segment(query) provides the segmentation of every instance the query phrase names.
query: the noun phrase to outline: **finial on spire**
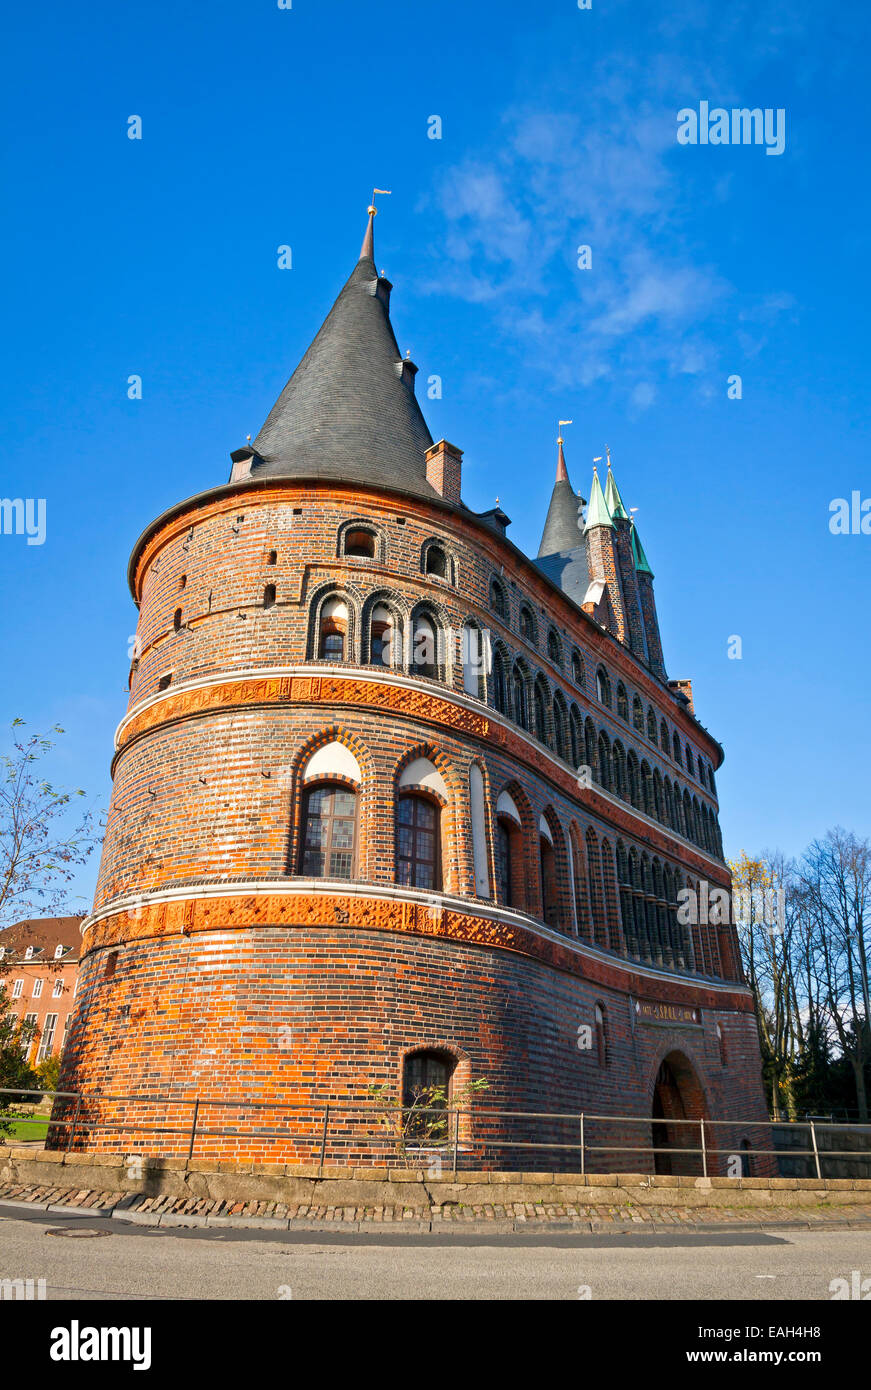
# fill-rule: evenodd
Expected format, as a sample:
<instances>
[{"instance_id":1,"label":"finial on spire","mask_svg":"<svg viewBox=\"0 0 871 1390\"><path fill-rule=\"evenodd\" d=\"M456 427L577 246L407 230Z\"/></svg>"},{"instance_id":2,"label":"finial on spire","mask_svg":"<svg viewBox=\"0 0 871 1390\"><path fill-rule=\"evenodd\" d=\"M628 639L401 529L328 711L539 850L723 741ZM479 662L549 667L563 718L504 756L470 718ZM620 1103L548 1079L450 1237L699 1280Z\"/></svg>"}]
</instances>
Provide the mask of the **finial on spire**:
<instances>
[{"instance_id":1,"label":"finial on spire","mask_svg":"<svg viewBox=\"0 0 871 1390\"><path fill-rule=\"evenodd\" d=\"M556 475L556 481L568 481L568 476L563 449L563 441L561 430L564 425L569 425L574 422L569 419L558 421L558 455Z\"/></svg>"},{"instance_id":2,"label":"finial on spire","mask_svg":"<svg viewBox=\"0 0 871 1390\"><path fill-rule=\"evenodd\" d=\"M611 454L610 447L606 445L607 466L610 471L611 468Z\"/></svg>"},{"instance_id":3,"label":"finial on spire","mask_svg":"<svg viewBox=\"0 0 871 1390\"><path fill-rule=\"evenodd\" d=\"M392 191L374 188L373 192L372 201L367 210L369 218L361 250L360 259L374 259L374 218L377 214L377 208L375 204L375 195L390 196Z\"/></svg>"}]
</instances>

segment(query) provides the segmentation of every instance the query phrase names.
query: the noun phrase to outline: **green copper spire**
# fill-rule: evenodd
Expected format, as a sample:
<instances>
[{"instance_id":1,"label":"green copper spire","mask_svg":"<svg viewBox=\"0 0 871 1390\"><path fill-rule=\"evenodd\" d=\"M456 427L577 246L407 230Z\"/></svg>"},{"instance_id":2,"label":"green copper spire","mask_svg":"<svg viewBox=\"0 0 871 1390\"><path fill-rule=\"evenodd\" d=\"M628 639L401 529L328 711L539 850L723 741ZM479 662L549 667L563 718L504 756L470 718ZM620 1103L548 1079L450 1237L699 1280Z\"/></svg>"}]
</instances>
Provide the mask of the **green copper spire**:
<instances>
[{"instance_id":1,"label":"green copper spire","mask_svg":"<svg viewBox=\"0 0 871 1390\"><path fill-rule=\"evenodd\" d=\"M608 461L608 472L605 493L605 500L612 518L629 520L629 516L624 506L612 472L609 456Z\"/></svg>"},{"instance_id":2,"label":"green copper spire","mask_svg":"<svg viewBox=\"0 0 871 1390\"><path fill-rule=\"evenodd\" d=\"M584 530L586 532L597 526L606 526L613 529L613 524L610 511L606 502L597 473L594 466L593 479L590 498Z\"/></svg>"},{"instance_id":3,"label":"green copper spire","mask_svg":"<svg viewBox=\"0 0 871 1390\"><path fill-rule=\"evenodd\" d=\"M652 579L654 577L638 534L637 527L633 524L631 530L631 542L633 555L636 571L648 574Z\"/></svg>"}]
</instances>

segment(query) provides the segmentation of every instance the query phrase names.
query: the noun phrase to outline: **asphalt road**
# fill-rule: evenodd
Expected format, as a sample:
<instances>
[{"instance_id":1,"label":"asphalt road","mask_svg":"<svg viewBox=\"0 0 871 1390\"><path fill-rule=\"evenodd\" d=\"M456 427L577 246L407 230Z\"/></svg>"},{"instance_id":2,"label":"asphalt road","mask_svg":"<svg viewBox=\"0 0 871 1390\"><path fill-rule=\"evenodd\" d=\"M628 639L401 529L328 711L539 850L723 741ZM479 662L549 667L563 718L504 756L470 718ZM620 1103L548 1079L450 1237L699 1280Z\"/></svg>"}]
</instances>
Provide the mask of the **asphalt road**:
<instances>
[{"instance_id":1,"label":"asphalt road","mask_svg":"<svg viewBox=\"0 0 871 1390\"><path fill-rule=\"evenodd\" d=\"M45 1278L48 1299L408 1300L423 1299L501 1300L660 1299L830 1300L830 1281L855 1271L871 1277L871 1232L858 1230L778 1232L627 1234L437 1235L302 1233L170 1230L131 1227L118 1220L88 1220L36 1213L23 1219L0 1217L0 1278ZM101 1235L68 1235L71 1230L105 1232Z\"/></svg>"}]
</instances>

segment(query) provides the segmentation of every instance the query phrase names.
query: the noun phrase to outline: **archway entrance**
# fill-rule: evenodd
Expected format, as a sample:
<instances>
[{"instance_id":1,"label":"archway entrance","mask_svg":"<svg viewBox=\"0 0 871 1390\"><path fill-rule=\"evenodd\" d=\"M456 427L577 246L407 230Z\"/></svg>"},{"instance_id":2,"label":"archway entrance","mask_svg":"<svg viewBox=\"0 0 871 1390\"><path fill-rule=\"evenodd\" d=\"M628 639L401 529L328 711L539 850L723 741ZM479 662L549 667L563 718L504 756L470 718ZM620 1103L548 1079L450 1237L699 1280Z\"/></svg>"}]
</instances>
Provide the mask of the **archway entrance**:
<instances>
[{"instance_id":1,"label":"archway entrance","mask_svg":"<svg viewBox=\"0 0 871 1390\"><path fill-rule=\"evenodd\" d=\"M701 1155L679 1151L690 1148L698 1148L701 1141L699 1124L668 1123L668 1121L704 1120L709 1116L703 1090L692 1065L682 1052L675 1051L668 1054L661 1063L655 1080L651 1116L658 1123L651 1124L651 1140L654 1151L654 1173L665 1175L697 1175L702 1173Z\"/></svg>"}]
</instances>

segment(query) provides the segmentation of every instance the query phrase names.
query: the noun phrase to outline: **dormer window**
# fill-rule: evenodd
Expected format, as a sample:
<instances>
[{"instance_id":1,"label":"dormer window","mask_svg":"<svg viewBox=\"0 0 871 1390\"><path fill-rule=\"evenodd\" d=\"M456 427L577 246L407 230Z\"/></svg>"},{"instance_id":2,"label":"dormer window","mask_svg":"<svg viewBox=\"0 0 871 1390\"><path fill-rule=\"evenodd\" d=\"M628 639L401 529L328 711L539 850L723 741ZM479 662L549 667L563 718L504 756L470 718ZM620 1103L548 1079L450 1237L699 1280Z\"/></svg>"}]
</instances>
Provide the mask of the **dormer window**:
<instances>
[{"instance_id":1,"label":"dormer window","mask_svg":"<svg viewBox=\"0 0 871 1390\"><path fill-rule=\"evenodd\" d=\"M25 959L29 960L33 958L34 950L33 946L30 945L26 947L25 954Z\"/></svg>"},{"instance_id":2,"label":"dormer window","mask_svg":"<svg viewBox=\"0 0 871 1390\"><path fill-rule=\"evenodd\" d=\"M62 944L58 944L55 949L54 958L59 959L63 956L64 952L64 947Z\"/></svg>"}]
</instances>

